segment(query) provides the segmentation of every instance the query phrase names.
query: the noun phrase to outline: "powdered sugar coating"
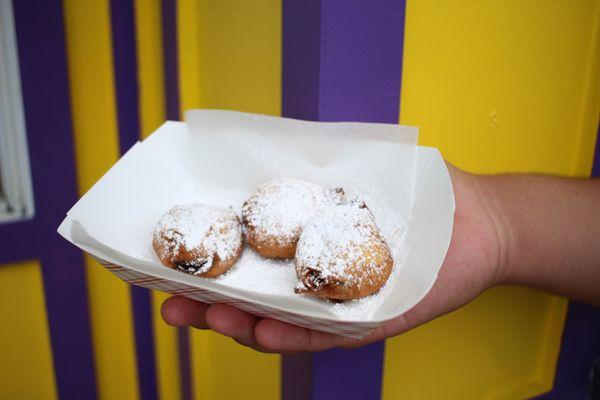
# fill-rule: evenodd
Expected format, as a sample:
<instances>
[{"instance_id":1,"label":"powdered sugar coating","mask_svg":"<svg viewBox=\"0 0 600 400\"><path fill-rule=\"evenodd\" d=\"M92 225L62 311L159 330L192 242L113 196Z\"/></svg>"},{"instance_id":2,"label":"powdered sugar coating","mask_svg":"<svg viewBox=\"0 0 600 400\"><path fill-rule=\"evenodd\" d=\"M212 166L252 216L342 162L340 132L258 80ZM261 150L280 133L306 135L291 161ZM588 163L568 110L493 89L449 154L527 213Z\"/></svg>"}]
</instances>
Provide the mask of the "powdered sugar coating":
<instances>
[{"instance_id":1,"label":"powdered sugar coating","mask_svg":"<svg viewBox=\"0 0 600 400\"><path fill-rule=\"evenodd\" d=\"M194 275L202 275L210 271L217 260L224 263L228 263L239 256L242 249L242 238L241 225L237 216L231 209L226 209L198 203L176 206L171 209L160 218L154 232L153 244L159 258L171 266Z\"/></svg>"},{"instance_id":2,"label":"powdered sugar coating","mask_svg":"<svg viewBox=\"0 0 600 400\"><path fill-rule=\"evenodd\" d=\"M329 285L333 285L327 290L329 298L357 298L372 293L384 284L390 274L393 261L389 248L375 223L371 213L362 203L354 202L347 205L325 207L316 212L305 225L297 246L296 257L296 271L300 281L298 292L316 292Z\"/></svg>"},{"instance_id":3,"label":"powdered sugar coating","mask_svg":"<svg viewBox=\"0 0 600 400\"><path fill-rule=\"evenodd\" d=\"M231 287L239 288L257 292L263 294L269 294L286 295L293 294L293 289L297 282L295 271L291 260L272 259L266 259L250 249L246 249L243 253L236 267L216 279L217 281Z\"/></svg>"},{"instance_id":4,"label":"powdered sugar coating","mask_svg":"<svg viewBox=\"0 0 600 400\"><path fill-rule=\"evenodd\" d=\"M341 204L344 194L342 189L328 189L316 184L292 178L282 178L265 183L256 190L242 206L242 218L244 225L244 231L250 244L257 238L261 241L281 246L295 245L306 221L319 209L325 206Z\"/></svg>"}]
</instances>

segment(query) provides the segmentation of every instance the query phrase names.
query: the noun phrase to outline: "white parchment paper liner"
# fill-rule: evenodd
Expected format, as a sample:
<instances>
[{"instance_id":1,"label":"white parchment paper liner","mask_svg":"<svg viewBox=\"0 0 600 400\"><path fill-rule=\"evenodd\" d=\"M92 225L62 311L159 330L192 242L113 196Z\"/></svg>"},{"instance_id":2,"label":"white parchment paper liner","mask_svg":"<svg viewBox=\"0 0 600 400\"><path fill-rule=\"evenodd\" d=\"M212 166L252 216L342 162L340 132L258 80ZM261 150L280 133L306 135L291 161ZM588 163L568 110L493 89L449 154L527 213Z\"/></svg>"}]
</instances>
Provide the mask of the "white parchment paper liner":
<instances>
[{"instance_id":1,"label":"white parchment paper liner","mask_svg":"<svg viewBox=\"0 0 600 400\"><path fill-rule=\"evenodd\" d=\"M206 301L231 302L249 311L316 329L354 337L364 336L381 323L402 314L422 299L433 285L449 244L452 229L454 202L451 184L444 162L436 149L416 146L417 128L394 125L361 123L316 123L227 111L195 110L186 114L187 123L167 122L147 139L131 148L72 208L59 228L59 233L71 242L109 266L120 266L118 276L133 283L173 292L177 291L146 283L164 282L185 287L180 294ZM197 201L220 206L231 206L238 212L243 201L263 182L284 176L300 178L331 187L343 186L349 197L360 194L374 213L395 255L397 270L387 284L386 296L368 316L344 318L332 311L331 303L307 296L268 294L228 286L216 281L194 277L166 268L159 263L150 246L152 230L160 215L173 206Z\"/></svg>"}]
</instances>

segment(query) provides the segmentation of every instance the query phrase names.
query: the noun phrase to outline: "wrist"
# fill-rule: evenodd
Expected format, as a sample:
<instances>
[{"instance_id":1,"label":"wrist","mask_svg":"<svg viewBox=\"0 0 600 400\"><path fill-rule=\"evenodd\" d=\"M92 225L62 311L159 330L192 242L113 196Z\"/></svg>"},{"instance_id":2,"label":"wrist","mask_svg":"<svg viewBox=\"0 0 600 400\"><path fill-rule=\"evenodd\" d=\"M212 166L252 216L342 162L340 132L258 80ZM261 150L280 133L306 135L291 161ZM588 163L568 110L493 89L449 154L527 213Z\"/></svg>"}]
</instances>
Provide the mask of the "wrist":
<instances>
[{"instance_id":1,"label":"wrist","mask_svg":"<svg viewBox=\"0 0 600 400\"><path fill-rule=\"evenodd\" d=\"M490 222L495 240L495 255L493 260L491 260L494 270L494 285L511 283L513 275L515 253L517 249L518 239L517 224L515 224L510 211L506 206L509 202L505 200L510 191L507 185L510 181L510 177L505 175L472 175L473 179L473 185L478 194L482 206L485 210Z\"/></svg>"}]
</instances>

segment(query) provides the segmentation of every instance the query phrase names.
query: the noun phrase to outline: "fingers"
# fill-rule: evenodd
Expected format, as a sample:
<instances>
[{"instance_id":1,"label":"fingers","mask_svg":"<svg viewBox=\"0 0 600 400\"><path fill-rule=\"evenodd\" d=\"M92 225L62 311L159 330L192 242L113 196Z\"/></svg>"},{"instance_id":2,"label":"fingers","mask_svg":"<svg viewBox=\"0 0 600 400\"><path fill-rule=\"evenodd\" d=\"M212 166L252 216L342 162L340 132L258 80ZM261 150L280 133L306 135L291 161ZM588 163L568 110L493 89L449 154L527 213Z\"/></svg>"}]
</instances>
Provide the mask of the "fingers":
<instances>
[{"instance_id":1,"label":"fingers","mask_svg":"<svg viewBox=\"0 0 600 400\"><path fill-rule=\"evenodd\" d=\"M209 327L216 332L224 335L230 337L238 343L264 353L276 353L276 351L266 348L258 343L254 334L255 327L260 320L260 318L231 306L224 304L213 304L207 311L206 317Z\"/></svg>"},{"instance_id":2,"label":"fingers","mask_svg":"<svg viewBox=\"0 0 600 400\"><path fill-rule=\"evenodd\" d=\"M254 337L254 327L259 319L234 307L223 304L207 304L195 301L187 298L175 296L164 301L161 310L162 316L166 323L173 326L190 326L199 329L211 329L226 336L230 337L240 344L253 348L258 351L272 353L273 351L264 348L257 343Z\"/></svg>"},{"instance_id":3,"label":"fingers","mask_svg":"<svg viewBox=\"0 0 600 400\"><path fill-rule=\"evenodd\" d=\"M207 304L192 300L187 298L174 296L168 299L163 304L161 310L162 317L169 325L178 326L191 326L200 329L211 329L217 332L230 337L244 345L250 346L256 344L254 337L254 327L258 321L258 318L229 305L221 304Z\"/></svg>"},{"instance_id":4,"label":"fingers","mask_svg":"<svg viewBox=\"0 0 600 400\"><path fill-rule=\"evenodd\" d=\"M244 344L254 342L254 333L253 335L254 326L257 322L258 318L229 305L221 304L213 304L208 310L206 314L206 320L211 329L217 332L235 339Z\"/></svg>"},{"instance_id":5,"label":"fingers","mask_svg":"<svg viewBox=\"0 0 600 400\"><path fill-rule=\"evenodd\" d=\"M210 328L216 332L232 338L239 343L243 345L252 347L257 345L254 335L254 328L258 321L258 317L247 313L232 306L224 304L213 304L208 310L206 314L206 319Z\"/></svg>"},{"instance_id":6,"label":"fingers","mask_svg":"<svg viewBox=\"0 0 600 400\"><path fill-rule=\"evenodd\" d=\"M161 307L161 314L166 323L173 326L191 326L200 329L209 329L205 316L209 306L208 304L198 302L187 298L175 296L164 301Z\"/></svg>"},{"instance_id":7,"label":"fingers","mask_svg":"<svg viewBox=\"0 0 600 400\"><path fill-rule=\"evenodd\" d=\"M354 348L381 339L383 334L378 330L366 338L357 340L312 330L271 319L261 319L236 308L225 304L215 304L209 305L185 298L176 296L168 299L163 303L161 311L163 318L169 325L178 326L190 326L200 329L211 329L218 333L230 337L241 344L262 352L288 354L295 352L314 351L320 351L338 347Z\"/></svg>"},{"instance_id":8,"label":"fingers","mask_svg":"<svg viewBox=\"0 0 600 400\"><path fill-rule=\"evenodd\" d=\"M290 352L315 351L320 351L342 346L348 346L359 341L327 333L316 331L270 319L264 319L257 323L254 330L255 337L258 343L263 347L269 350L281 353Z\"/></svg>"}]
</instances>

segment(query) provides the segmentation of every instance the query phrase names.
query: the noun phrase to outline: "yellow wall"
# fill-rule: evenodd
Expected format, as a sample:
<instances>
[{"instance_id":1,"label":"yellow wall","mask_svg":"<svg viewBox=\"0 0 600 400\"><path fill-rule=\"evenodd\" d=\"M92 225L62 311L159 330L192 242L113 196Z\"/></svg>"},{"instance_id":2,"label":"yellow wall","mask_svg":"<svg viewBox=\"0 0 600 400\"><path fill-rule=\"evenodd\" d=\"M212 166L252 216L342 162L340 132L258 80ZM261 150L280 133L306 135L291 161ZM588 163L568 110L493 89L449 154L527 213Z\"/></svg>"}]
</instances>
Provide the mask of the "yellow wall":
<instances>
[{"instance_id":1,"label":"yellow wall","mask_svg":"<svg viewBox=\"0 0 600 400\"><path fill-rule=\"evenodd\" d=\"M280 111L280 2L262 2L258 5L239 7L233 2L179 1L177 11L180 60L180 78L182 110L194 107L229 108L277 115ZM81 2L65 1L65 10L76 149L81 192L85 191L118 157L118 142L108 1ZM95 352L101 398L134 398L138 396L129 290L125 285L99 267L94 261L88 260L90 298ZM204 332L194 332L192 336L193 376L197 393L211 393L217 398L232 398L237 395L253 393L262 398L277 398L279 394L279 357L260 355L219 336ZM135 2L138 68L140 83L140 112L142 136L146 136L164 121L164 103L160 1L139 1ZM165 325L160 316L160 304L166 295L155 293L153 300L159 391L162 398L180 398L178 360L176 350L176 330ZM220 41L226 49L206 46L211 40ZM230 375L231 368L243 370L244 374Z\"/></svg>"},{"instance_id":2,"label":"yellow wall","mask_svg":"<svg viewBox=\"0 0 600 400\"><path fill-rule=\"evenodd\" d=\"M70 88L75 149L80 193L82 194L111 167L118 157L118 144L109 2L105 1L91 1L65 0L64 6ZM129 286L117 279L90 257L86 257L91 322L98 391L100 399L132 399L138 396L137 378Z\"/></svg>"},{"instance_id":3,"label":"yellow wall","mask_svg":"<svg viewBox=\"0 0 600 400\"><path fill-rule=\"evenodd\" d=\"M39 262L31 261L19 263L0 266L0 397L8 399L53 399L57 398L52 362L52 358L47 321L43 285Z\"/></svg>"},{"instance_id":4,"label":"yellow wall","mask_svg":"<svg viewBox=\"0 0 600 400\"><path fill-rule=\"evenodd\" d=\"M200 108L222 108L276 115L280 115L281 37L281 5L279 1L242 2L231 0L180 0L178 4L177 14L180 64L181 109ZM210 332L192 331L192 345L193 381L196 399L275 399L280 397L280 356L264 355L245 348L231 340Z\"/></svg>"},{"instance_id":5,"label":"yellow wall","mask_svg":"<svg viewBox=\"0 0 600 400\"><path fill-rule=\"evenodd\" d=\"M280 113L280 6L278 2L264 2L255 7L248 5L234 12L234 3L180 1L178 5L178 17L181 31L187 30L177 45L191 45L191 52L181 52L182 109L198 106L229 108L274 114ZM110 1L104 0L84 1L64 0L64 10L76 158L80 194L84 193L118 158L118 137L110 23ZM129 287L107 272L91 259L86 258L94 353L100 399L135 399L139 396ZM260 393L262 398L277 398L279 393L279 357L258 355L214 334L193 340L193 350L201 343L210 346L211 352L194 353L194 375L197 390L212 392L218 398L230 398L236 394ZM135 0L135 8L140 104L141 133L144 138L165 120L164 103L160 0ZM158 387L161 398L175 399L180 397L176 330L166 325L160 317L160 305L166 295L153 292L153 306L157 361ZM43 348L36 350L42 355L32 369L40 378L40 386L30 385L27 390L53 398L55 392L47 333L35 336ZM201 17L200 10L228 22L223 25L215 23L204 25L202 35L221 40L228 46L225 53L218 54L221 49L208 50L196 34ZM45 322L42 293L39 289L38 294L41 309L31 315L31 325ZM250 14L260 24L243 31L238 23ZM226 372L234 366L246 369L249 373L226 379ZM24 279L30 279L38 268L22 268L20 275ZM213 61L190 59L200 53L211 56ZM228 96L220 94L219 85L228 85ZM195 12L183 14L179 11L186 6ZM19 348L25 359L29 353ZM210 353L205 363L198 361ZM8 266L1 271L13 271ZM212 21L205 16L202 22ZM222 63L227 64L224 68L217 67ZM203 379L210 385L200 384ZM16 389L19 383L11 382ZM195 85L187 84L194 79Z\"/></svg>"},{"instance_id":6,"label":"yellow wall","mask_svg":"<svg viewBox=\"0 0 600 400\"><path fill-rule=\"evenodd\" d=\"M163 64L162 27L161 0L135 0L135 15L139 88L139 108L141 136L145 138L165 121L164 78ZM152 299L154 336L155 342L157 379L159 398L174 400L181 398L179 361L177 349L177 329L167 325L162 319L160 312L161 304L169 295L159 292L153 292Z\"/></svg>"},{"instance_id":7,"label":"yellow wall","mask_svg":"<svg viewBox=\"0 0 600 400\"><path fill-rule=\"evenodd\" d=\"M600 108L598 25L600 1L475 1L443 2L430 0L408 1L407 8L400 123L419 126L421 144L439 147L446 158L460 167L476 172L533 171L584 176L590 172ZM384 399L441 398L449 399L524 398L551 389L566 307L566 300L524 288L500 287L488 292L467 307L387 342L384 375Z\"/></svg>"},{"instance_id":8,"label":"yellow wall","mask_svg":"<svg viewBox=\"0 0 600 400\"><path fill-rule=\"evenodd\" d=\"M463 1L448 3L430 0L408 0L400 122L421 127L421 144L439 146L446 157L459 166L475 172L534 171L586 176L590 169L600 107L599 1ZM549 389L552 384L567 301L524 288L504 287L493 289L463 309L387 342L384 375L384 398L523 398ZM177 9L181 110L198 107L231 109L279 115L281 91L281 1L242 2L231 0L178 0ZM64 0L65 23L79 192L83 193L118 159L118 139L110 25L109 0ZM0 355L0 394L10 398L56 398L56 393L39 263L33 261L0 267ZM129 287L90 260L86 258L94 352L100 399L135 399L139 397ZM231 340L209 332L192 331L193 380L196 399L279 398L280 389L280 357L247 350ZM135 0L141 131L144 138L165 120L164 105L160 0ZM180 399L176 330L163 324L159 311L164 294L153 293L153 306L159 393L163 399ZM13 379L16 370L28 379Z\"/></svg>"},{"instance_id":9,"label":"yellow wall","mask_svg":"<svg viewBox=\"0 0 600 400\"><path fill-rule=\"evenodd\" d=\"M109 0L99 0L86 2L66 0L64 4L75 145L80 192L84 193L118 158L118 136L114 84ZM138 389L130 293L129 287L88 258L88 285L96 367L100 399L134 399L139 396ZM142 136L146 136L164 122L164 102L163 83L160 0L134 2L135 10L140 98L140 119ZM167 326L160 317L160 304L166 296L160 293L153 293L153 309L158 382L158 388L161 398L175 399L180 396L176 333L175 329Z\"/></svg>"},{"instance_id":10,"label":"yellow wall","mask_svg":"<svg viewBox=\"0 0 600 400\"><path fill-rule=\"evenodd\" d=\"M598 119L599 54L597 50L599 7L598 1L478 1L463 0L458 2L414 1L408 0L407 11L401 108L401 122L419 126L422 144L439 147L447 158L461 167L478 172L517 171L533 171L584 175L589 174ZM583 139L586 143L580 156L579 144Z\"/></svg>"}]
</instances>

